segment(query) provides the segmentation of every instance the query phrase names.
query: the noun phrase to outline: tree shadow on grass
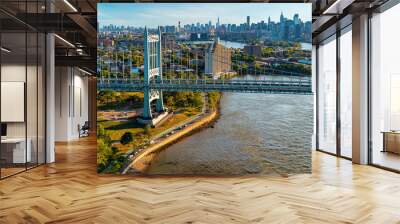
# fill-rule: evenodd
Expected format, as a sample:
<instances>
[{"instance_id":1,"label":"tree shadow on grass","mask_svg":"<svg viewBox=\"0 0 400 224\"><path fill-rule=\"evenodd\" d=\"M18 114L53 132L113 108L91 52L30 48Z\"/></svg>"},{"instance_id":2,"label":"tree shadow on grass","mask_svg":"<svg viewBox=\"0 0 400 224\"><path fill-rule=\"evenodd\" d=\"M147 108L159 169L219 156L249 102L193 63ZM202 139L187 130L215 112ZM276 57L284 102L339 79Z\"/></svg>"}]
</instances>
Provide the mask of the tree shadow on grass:
<instances>
[{"instance_id":1,"label":"tree shadow on grass","mask_svg":"<svg viewBox=\"0 0 400 224\"><path fill-rule=\"evenodd\" d=\"M126 121L106 128L106 130L111 130L115 131L125 129L138 128L142 128L146 127L144 125L137 122L136 119L132 119L127 121Z\"/></svg>"}]
</instances>

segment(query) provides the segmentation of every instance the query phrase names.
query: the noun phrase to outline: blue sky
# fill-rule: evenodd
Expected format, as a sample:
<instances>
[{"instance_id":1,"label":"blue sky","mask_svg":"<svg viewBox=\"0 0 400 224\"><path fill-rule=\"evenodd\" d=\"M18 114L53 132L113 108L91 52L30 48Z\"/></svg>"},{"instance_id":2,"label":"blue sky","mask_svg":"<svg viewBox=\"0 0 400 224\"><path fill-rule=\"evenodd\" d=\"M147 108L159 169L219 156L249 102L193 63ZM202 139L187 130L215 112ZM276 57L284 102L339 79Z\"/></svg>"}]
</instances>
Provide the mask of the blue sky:
<instances>
[{"instance_id":1,"label":"blue sky","mask_svg":"<svg viewBox=\"0 0 400 224\"><path fill-rule=\"evenodd\" d=\"M157 26L172 25L177 25L180 20L182 25L195 23L199 22L203 24L211 20L214 26L219 15L221 24L232 23L239 24L245 22L248 15L251 17L251 22L258 22L262 20L267 21L269 15L272 21L278 21L282 11L285 17L292 18L294 14L298 13L300 17L303 21L311 21L311 4L309 3L226 3L135 3L98 3L98 20L100 27L111 24L119 25L156 28Z\"/></svg>"}]
</instances>

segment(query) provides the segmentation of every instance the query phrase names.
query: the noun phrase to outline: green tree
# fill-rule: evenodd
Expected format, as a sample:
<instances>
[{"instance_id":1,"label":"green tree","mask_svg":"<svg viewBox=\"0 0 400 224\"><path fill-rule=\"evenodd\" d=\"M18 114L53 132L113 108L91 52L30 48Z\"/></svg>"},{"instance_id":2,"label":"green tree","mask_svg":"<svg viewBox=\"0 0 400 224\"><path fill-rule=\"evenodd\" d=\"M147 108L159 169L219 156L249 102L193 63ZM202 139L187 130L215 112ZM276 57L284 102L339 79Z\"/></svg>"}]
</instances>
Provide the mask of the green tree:
<instances>
[{"instance_id":1,"label":"green tree","mask_svg":"<svg viewBox=\"0 0 400 224\"><path fill-rule=\"evenodd\" d=\"M103 143L109 145L111 144L111 138L109 134L105 129L103 125L99 124L97 126L97 139L101 139L105 142Z\"/></svg>"},{"instance_id":2,"label":"green tree","mask_svg":"<svg viewBox=\"0 0 400 224\"><path fill-rule=\"evenodd\" d=\"M192 94L190 102L192 106L198 108L202 107L203 103L202 97L201 94L197 93L192 93Z\"/></svg>"},{"instance_id":3,"label":"green tree","mask_svg":"<svg viewBox=\"0 0 400 224\"><path fill-rule=\"evenodd\" d=\"M106 131L102 125L98 125L97 132L97 168L98 172L107 172L114 173L119 171L122 167L125 162L126 158L124 157L123 153L119 152L118 148L114 147L112 147L111 140L108 131Z\"/></svg>"},{"instance_id":4,"label":"green tree","mask_svg":"<svg viewBox=\"0 0 400 224\"><path fill-rule=\"evenodd\" d=\"M171 96L164 95L164 100L165 104L169 107L174 107L174 98L175 97Z\"/></svg>"},{"instance_id":5,"label":"green tree","mask_svg":"<svg viewBox=\"0 0 400 224\"><path fill-rule=\"evenodd\" d=\"M148 124L147 125L146 124L144 128L144 132L146 135L150 135L151 126Z\"/></svg>"},{"instance_id":6,"label":"green tree","mask_svg":"<svg viewBox=\"0 0 400 224\"><path fill-rule=\"evenodd\" d=\"M270 57L274 55L274 51L272 47L265 47L267 48L263 48L262 51L262 56L265 57Z\"/></svg>"},{"instance_id":7,"label":"green tree","mask_svg":"<svg viewBox=\"0 0 400 224\"><path fill-rule=\"evenodd\" d=\"M97 141L97 161L98 171L101 172L108 166L109 160L109 158L113 155L112 150L109 144L106 143L104 139L100 138L98 138Z\"/></svg>"},{"instance_id":8,"label":"green tree","mask_svg":"<svg viewBox=\"0 0 400 224\"><path fill-rule=\"evenodd\" d=\"M217 108L217 104L220 97L220 93L218 92L209 92L208 94L208 98L209 106L211 109L215 109Z\"/></svg>"},{"instance_id":9,"label":"green tree","mask_svg":"<svg viewBox=\"0 0 400 224\"><path fill-rule=\"evenodd\" d=\"M124 162L125 162L125 158L121 152L116 147L112 147L111 150L111 154L109 158L109 165L107 168L107 172L112 173L118 172L123 166Z\"/></svg>"},{"instance_id":10,"label":"green tree","mask_svg":"<svg viewBox=\"0 0 400 224\"><path fill-rule=\"evenodd\" d=\"M120 137L122 138L120 140L121 144L125 145L133 141L133 134L130 132L126 132Z\"/></svg>"}]
</instances>

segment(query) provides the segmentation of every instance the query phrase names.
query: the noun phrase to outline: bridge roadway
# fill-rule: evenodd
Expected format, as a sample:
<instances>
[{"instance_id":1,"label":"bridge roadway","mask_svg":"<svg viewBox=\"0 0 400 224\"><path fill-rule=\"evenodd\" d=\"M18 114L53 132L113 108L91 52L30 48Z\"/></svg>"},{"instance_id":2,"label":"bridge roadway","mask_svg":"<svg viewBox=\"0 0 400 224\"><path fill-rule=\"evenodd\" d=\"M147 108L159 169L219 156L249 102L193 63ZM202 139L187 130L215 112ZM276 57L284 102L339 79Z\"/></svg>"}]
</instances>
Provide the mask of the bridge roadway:
<instances>
[{"instance_id":1,"label":"bridge roadway","mask_svg":"<svg viewBox=\"0 0 400 224\"><path fill-rule=\"evenodd\" d=\"M158 80L154 79L149 82L148 87L149 89L160 90L168 92L213 92L240 92L263 93L290 94L300 94L307 95L312 94L311 82L308 80L261 80L239 80L229 79L225 80L217 79L219 80L209 79L170 79ZM98 78L98 89L101 90L128 91L135 91L139 92L144 90L145 85L144 80L140 79L106 78Z\"/></svg>"}]
</instances>

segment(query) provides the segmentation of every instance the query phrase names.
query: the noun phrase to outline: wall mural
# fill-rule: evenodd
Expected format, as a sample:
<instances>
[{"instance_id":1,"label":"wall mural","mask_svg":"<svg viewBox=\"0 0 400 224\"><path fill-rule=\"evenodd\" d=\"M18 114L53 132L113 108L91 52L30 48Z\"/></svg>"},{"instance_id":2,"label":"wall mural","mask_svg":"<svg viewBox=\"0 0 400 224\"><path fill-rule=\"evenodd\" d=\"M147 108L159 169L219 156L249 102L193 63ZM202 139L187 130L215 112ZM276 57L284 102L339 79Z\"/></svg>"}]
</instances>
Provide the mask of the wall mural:
<instances>
[{"instance_id":1,"label":"wall mural","mask_svg":"<svg viewBox=\"0 0 400 224\"><path fill-rule=\"evenodd\" d=\"M162 175L243 175L250 174L273 175L286 175L311 172L311 142L313 130L313 97L311 79L311 4L231 3L206 4L198 3L98 3L98 56L97 137L98 149L97 160L99 173Z\"/></svg>"}]
</instances>

